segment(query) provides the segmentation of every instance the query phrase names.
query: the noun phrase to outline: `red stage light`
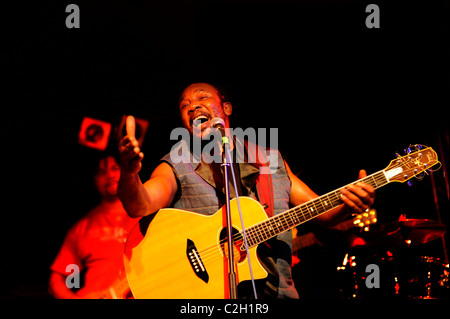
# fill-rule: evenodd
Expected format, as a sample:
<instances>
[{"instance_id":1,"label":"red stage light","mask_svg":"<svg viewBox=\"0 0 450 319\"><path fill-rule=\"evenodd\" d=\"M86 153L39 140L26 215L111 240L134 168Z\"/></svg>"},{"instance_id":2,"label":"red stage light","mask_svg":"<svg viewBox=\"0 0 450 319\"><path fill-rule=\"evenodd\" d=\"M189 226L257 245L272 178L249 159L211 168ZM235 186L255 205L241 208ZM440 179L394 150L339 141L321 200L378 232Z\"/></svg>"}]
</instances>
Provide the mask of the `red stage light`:
<instances>
[{"instance_id":1,"label":"red stage light","mask_svg":"<svg viewBox=\"0 0 450 319\"><path fill-rule=\"evenodd\" d=\"M110 123L88 117L84 117L81 126L79 134L79 144L96 149L101 150L105 150L107 146L111 129L111 125Z\"/></svg>"}]
</instances>

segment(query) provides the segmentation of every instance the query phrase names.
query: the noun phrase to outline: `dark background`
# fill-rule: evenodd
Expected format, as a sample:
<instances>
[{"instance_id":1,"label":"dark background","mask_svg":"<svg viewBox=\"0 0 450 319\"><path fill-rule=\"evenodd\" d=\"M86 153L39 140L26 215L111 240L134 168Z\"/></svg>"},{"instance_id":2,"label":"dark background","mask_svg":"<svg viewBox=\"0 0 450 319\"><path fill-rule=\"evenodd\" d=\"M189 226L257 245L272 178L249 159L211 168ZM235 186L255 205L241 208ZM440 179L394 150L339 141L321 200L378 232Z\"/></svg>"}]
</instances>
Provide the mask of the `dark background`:
<instances>
[{"instance_id":1,"label":"dark background","mask_svg":"<svg viewBox=\"0 0 450 319\"><path fill-rule=\"evenodd\" d=\"M0 294L9 298L34 297L45 298L49 267L69 227L98 202L92 183L92 170L98 151L78 145L78 134L83 117L88 116L117 125L124 113L147 119L150 123L143 147L145 158L141 178L146 180L160 158L168 152L173 142L169 140L170 131L179 125L177 102L180 93L187 84L200 81L219 84L227 90L233 104L232 127L277 127L279 148L293 171L317 193L322 194L355 180L360 169L365 168L369 174L386 167L397 151L401 152L410 144L422 143L434 147L442 161L448 160L449 130L448 117L450 73L449 38L450 6L448 1L213 1L59 1L2 5L0 16L1 23L0 88L2 210ZM380 223L397 220L401 213L413 218L438 219L431 180L428 176L412 186L392 184L377 192L376 206ZM442 221L448 225L449 209L444 180L444 172L443 168L434 174ZM67 29L65 7L72 2L80 5L81 29ZM375 2L381 10L381 29L367 29L365 7ZM423 246L425 254L443 258L440 240Z\"/></svg>"}]
</instances>

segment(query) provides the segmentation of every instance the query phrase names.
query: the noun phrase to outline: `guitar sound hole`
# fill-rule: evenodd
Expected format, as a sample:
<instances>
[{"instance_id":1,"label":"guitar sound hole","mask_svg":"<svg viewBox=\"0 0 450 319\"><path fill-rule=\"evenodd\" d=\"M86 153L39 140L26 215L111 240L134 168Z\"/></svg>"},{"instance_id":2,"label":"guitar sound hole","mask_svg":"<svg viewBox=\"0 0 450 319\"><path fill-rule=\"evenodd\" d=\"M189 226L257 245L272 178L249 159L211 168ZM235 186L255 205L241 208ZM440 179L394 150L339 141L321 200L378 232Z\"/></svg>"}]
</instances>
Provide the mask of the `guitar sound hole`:
<instances>
[{"instance_id":1,"label":"guitar sound hole","mask_svg":"<svg viewBox=\"0 0 450 319\"><path fill-rule=\"evenodd\" d=\"M244 261L246 257L246 253L245 249L241 250L240 248L244 245L242 234L236 229L234 228L232 229L233 239L233 247L234 245L233 253L234 261L239 263L240 262ZM228 243L227 228L223 228L221 232L220 233L220 241L222 250L224 254L228 259Z\"/></svg>"}]
</instances>

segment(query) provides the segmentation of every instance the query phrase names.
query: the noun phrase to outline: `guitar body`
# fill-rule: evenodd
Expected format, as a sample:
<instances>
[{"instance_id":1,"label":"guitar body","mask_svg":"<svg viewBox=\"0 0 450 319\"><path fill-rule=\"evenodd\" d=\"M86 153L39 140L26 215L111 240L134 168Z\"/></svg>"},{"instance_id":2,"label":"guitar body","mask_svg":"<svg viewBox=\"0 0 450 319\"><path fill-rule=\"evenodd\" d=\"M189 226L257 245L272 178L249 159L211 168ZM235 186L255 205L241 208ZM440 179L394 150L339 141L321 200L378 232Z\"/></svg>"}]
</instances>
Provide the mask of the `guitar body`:
<instances>
[{"instance_id":1,"label":"guitar body","mask_svg":"<svg viewBox=\"0 0 450 319\"><path fill-rule=\"evenodd\" d=\"M127 279L134 297L138 299L144 298L159 299L179 299L208 298L219 299L228 298L228 270L227 245L222 245L226 240L226 229L225 208L222 208L213 215L208 216L177 209L162 209L153 216L144 236L142 229L142 223L135 226L130 235L125 248L124 262ZM249 257L252 266L254 279L261 279L266 277L267 273L258 260L255 247L249 249L249 256L241 250L242 240L236 240L234 247L235 267L238 283L247 280L251 279L248 262ZM264 209L258 202L248 197L240 197L240 204L246 228L267 219ZM242 230L236 198L230 202L233 229L236 233Z\"/></svg>"}]
</instances>

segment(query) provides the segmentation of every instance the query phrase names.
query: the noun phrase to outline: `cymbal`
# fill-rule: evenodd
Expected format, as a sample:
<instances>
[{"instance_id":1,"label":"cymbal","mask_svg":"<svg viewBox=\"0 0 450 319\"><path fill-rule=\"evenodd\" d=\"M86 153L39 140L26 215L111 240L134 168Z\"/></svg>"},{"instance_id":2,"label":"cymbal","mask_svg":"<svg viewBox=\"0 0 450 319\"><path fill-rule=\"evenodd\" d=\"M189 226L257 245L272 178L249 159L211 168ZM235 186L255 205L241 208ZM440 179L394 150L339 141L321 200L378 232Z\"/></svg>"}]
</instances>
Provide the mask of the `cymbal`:
<instances>
[{"instance_id":1,"label":"cymbal","mask_svg":"<svg viewBox=\"0 0 450 319\"><path fill-rule=\"evenodd\" d=\"M371 226L371 231L360 234L360 236L348 237L347 240L350 244L350 248L356 253L363 254L377 254L383 251L395 249L405 245L408 247L412 245L418 245L430 242L443 236L446 232L446 225L432 220L424 219L406 219L408 220L390 222L378 225Z\"/></svg>"},{"instance_id":2,"label":"cymbal","mask_svg":"<svg viewBox=\"0 0 450 319\"><path fill-rule=\"evenodd\" d=\"M427 243L443 236L446 232L446 225L439 222L433 220L423 219L406 219L406 220L387 223L391 227L399 227L403 236L404 236L405 240L408 245L417 245Z\"/></svg>"},{"instance_id":3,"label":"cymbal","mask_svg":"<svg viewBox=\"0 0 450 319\"><path fill-rule=\"evenodd\" d=\"M324 229L326 230L316 231L315 234L317 239L324 245L332 247L339 248L347 249L359 246L363 246L367 243L359 236L349 232L333 229Z\"/></svg>"}]
</instances>

